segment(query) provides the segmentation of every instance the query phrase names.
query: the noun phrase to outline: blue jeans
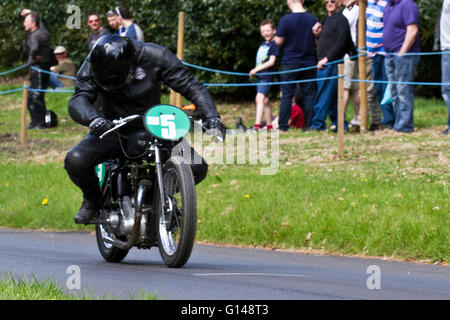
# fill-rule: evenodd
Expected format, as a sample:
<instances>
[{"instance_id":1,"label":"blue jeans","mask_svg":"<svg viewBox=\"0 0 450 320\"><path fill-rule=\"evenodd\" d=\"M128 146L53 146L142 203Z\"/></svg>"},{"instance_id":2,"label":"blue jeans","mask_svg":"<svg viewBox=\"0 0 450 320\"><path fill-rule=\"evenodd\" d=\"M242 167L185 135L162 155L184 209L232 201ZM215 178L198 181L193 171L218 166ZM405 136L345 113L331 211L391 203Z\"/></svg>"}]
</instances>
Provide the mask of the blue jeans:
<instances>
[{"instance_id":1,"label":"blue jeans","mask_svg":"<svg viewBox=\"0 0 450 320\"><path fill-rule=\"evenodd\" d=\"M296 82L291 84L282 84L281 87L282 94L279 118L279 129L286 132L289 128L288 122L291 113L292 103L292 99L295 93L296 87ZM298 84L302 87L303 99L303 107L305 119L305 128L309 128L311 125L313 114L313 108L316 97L316 82L307 82ZM316 69L309 70L298 72L294 72L281 74L281 81L289 81L309 79L316 79ZM302 65L282 65L282 71L297 69L308 66Z\"/></svg>"},{"instance_id":2,"label":"blue jeans","mask_svg":"<svg viewBox=\"0 0 450 320\"><path fill-rule=\"evenodd\" d=\"M338 82L336 78L331 80L319 81L317 84L317 99L313 108L314 116L313 116L311 129L318 130L326 130L326 119L329 114L332 124L337 125L337 86ZM332 65L327 65L322 69L317 71L317 78L321 78L337 76L338 68L337 63ZM345 128L348 128L348 122L345 122Z\"/></svg>"},{"instance_id":3,"label":"blue jeans","mask_svg":"<svg viewBox=\"0 0 450 320\"><path fill-rule=\"evenodd\" d=\"M442 76L442 83L450 83L450 52L446 51L442 56L441 62ZM450 129L450 85L446 85L448 86L442 86L442 90L441 88L443 98L447 106L448 112L448 129Z\"/></svg>"},{"instance_id":4,"label":"blue jeans","mask_svg":"<svg viewBox=\"0 0 450 320\"><path fill-rule=\"evenodd\" d=\"M390 84L391 88L391 96L392 96L395 118L393 129L400 132L414 132L414 88L412 85L404 84ZM420 56L391 56L385 58L385 64L387 76L390 82L412 82L414 79L415 72L420 59Z\"/></svg>"},{"instance_id":5,"label":"blue jeans","mask_svg":"<svg viewBox=\"0 0 450 320\"><path fill-rule=\"evenodd\" d=\"M382 123L383 125L393 128L395 120L395 116L392 103L381 105L383 98L387 85L386 83L375 83L374 85L375 89L375 93L381 108L383 114L383 118ZM374 80L381 81L387 81L387 77L385 69L385 59L384 55L378 54L372 57L373 67L373 76Z\"/></svg>"},{"instance_id":6,"label":"blue jeans","mask_svg":"<svg viewBox=\"0 0 450 320\"><path fill-rule=\"evenodd\" d=\"M63 84L55 74L51 74L49 77L49 84L51 88L55 89L59 87L64 87L64 85Z\"/></svg>"}]
</instances>

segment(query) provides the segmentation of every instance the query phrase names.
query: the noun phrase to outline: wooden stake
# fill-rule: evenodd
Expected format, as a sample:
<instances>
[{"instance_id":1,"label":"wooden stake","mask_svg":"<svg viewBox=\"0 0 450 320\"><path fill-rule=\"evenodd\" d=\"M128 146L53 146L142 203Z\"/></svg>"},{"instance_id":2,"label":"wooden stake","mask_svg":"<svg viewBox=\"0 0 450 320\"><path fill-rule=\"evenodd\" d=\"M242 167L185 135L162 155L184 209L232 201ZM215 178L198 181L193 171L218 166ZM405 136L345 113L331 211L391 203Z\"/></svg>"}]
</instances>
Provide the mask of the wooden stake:
<instances>
[{"instance_id":1,"label":"wooden stake","mask_svg":"<svg viewBox=\"0 0 450 320\"><path fill-rule=\"evenodd\" d=\"M360 127L360 132L362 133L367 131L368 121L368 112L367 89L367 82L359 82L360 98L360 112L361 116ZM358 47L361 51L365 48L366 42L366 1L362 0L359 0L359 11L358 34ZM359 80L367 80L366 65L366 56L361 56L358 58Z\"/></svg>"},{"instance_id":2,"label":"wooden stake","mask_svg":"<svg viewBox=\"0 0 450 320\"><path fill-rule=\"evenodd\" d=\"M179 12L178 29L178 33L177 52L177 56L180 60L183 59L184 45L184 12ZM174 105L180 108L182 107L182 96L178 93L177 93L173 90L171 90L170 100L170 104Z\"/></svg>"},{"instance_id":3,"label":"wooden stake","mask_svg":"<svg viewBox=\"0 0 450 320\"><path fill-rule=\"evenodd\" d=\"M21 147L25 147L26 137L26 117L28 106L28 90L30 83L29 81L24 81L23 98L22 108L21 119L20 143Z\"/></svg>"},{"instance_id":4,"label":"wooden stake","mask_svg":"<svg viewBox=\"0 0 450 320\"><path fill-rule=\"evenodd\" d=\"M344 64L338 64L338 75L343 77L338 78L338 157L344 157L344 130L345 130L344 126L345 118L344 120L345 115L344 94Z\"/></svg>"}]
</instances>

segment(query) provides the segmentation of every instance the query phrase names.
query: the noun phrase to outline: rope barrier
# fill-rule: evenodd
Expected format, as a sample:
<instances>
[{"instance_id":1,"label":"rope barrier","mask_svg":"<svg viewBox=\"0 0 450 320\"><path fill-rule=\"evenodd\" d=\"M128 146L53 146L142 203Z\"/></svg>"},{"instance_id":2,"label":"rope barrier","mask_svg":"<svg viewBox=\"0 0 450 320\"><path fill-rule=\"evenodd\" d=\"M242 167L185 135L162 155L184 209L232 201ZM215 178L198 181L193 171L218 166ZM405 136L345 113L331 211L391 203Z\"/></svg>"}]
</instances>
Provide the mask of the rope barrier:
<instances>
[{"instance_id":1,"label":"rope barrier","mask_svg":"<svg viewBox=\"0 0 450 320\"><path fill-rule=\"evenodd\" d=\"M0 91L0 95L1 95L17 92L21 91L25 88L23 87L15 89L13 89L4 91Z\"/></svg>"},{"instance_id":2,"label":"rope barrier","mask_svg":"<svg viewBox=\"0 0 450 320\"><path fill-rule=\"evenodd\" d=\"M439 86L450 86L450 83L430 82L409 82L393 81L373 80L363 80L357 79L345 78L345 80L352 82L364 82L368 83L370 82L374 83L387 84L395 84L414 85L420 85Z\"/></svg>"},{"instance_id":3,"label":"rope barrier","mask_svg":"<svg viewBox=\"0 0 450 320\"><path fill-rule=\"evenodd\" d=\"M73 93L76 91L72 89L57 89L59 90L54 89L50 90L46 89L28 88L30 92L41 92L58 93Z\"/></svg>"},{"instance_id":4,"label":"rope barrier","mask_svg":"<svg viewBox=\"0 0 450 320\"><path fill-rule=\"evenodd\" d=\"M384 51L382 52L369 52L368 53L367 48L359 48L358 47L357 52L364 53L368 55L371 54L377 54L385 56L424 56L443 55L450 54L450 51L441 51L425 52L407 53L401 54L392 52L390 53Z\"/></svg>"},{"instance_id":5,"label":"rope barrier","mask_svg":"<svg viewBox=\"0 0 450 320\"><path fill-rule=\"evenodd\" d=\"M390 84L418 85L437 86L450 86L450 83L430 82L410 82L392 81L370 80L364 80L345 78L344 79L351 82L358 82ZM334 77L329 77L314 79L310 79L287 81L261 83L263 85L276 85L291 84L332 80L345 77L343 76L332 76ZM183 61L181 62L186 66L210 72L232 75L249 77L248 73L233 72L199 66ZM260 83L253 82L255 83L203 83L204 86L211 87L228 87L255 86L260 85ZM314 65L312 66L289 70L274 72L257 73L257 75L274 75L305 71L315 69L318 67ZM405 53L404 56L425 56L450 54L450 51L442 51L438 52ZM53 90L30 88L28 87L29 91L34 92L67 93L73 93L76 92L72 89L62 90L64 89ZM76 80L76 77L64 75L41 69L31 65L31 69L59 77ZM28 63L9 70L0 72L0 76L6 75L22 69L28 66ZM360 53L349 58L354 59L368 54L366 48L360 48L356 51ZM0 91L0 95L3 95L21 91L26 87L23 87L4 91ZM344 63L344 58L327 63L326 65L330 65ZM398 53L386 53L386 55L391 55L398 56Z\"/></svg>"},{"instance_id":6,"label":"rope barrier","mask_svg":"<svg viewBox=\"0 0 450 320\"><path fill-rule=\"evenodd\" d=\"M183 61L182 62L183 64L189 67L195 68L201 70L215 73L232 75L249 77L249 73L234 72L216 69L200 66ZM260 76L271 75L285 74L289 73L300 72L310 70L317 69L317 65L315 63L314 65L306 67L296 69L281 71L256 73ZM327 63L326 65L332 65L342 63L344 62L344 58ZM361 56L365 56L367 53L361 53L350 57L351 60L355 59Z\"/></svg>"},{"instance_id":7,"label":"rope barrier","mask_svg":"<svg viewBox=\"0 0 450 320\"><path fill-rule=\"evenodd\" d=\"M20 70L28 66L28 64L25 64L18 67L14 68L13 69L1 72L0 71L0 76L1 76L12 73L16 71Z\"/></svg>"},{"instance_id":8,"label":"rope barrier","mask_svg":"<svg viewBox=\"0 0 450 320\"><path fill-rule=\"evenodd\" d=\"M44 70L34 66L31 66L31 70L32 69L36 71L52 75L56 75L58 77L74 80L76 80L76 77L70 76L65 75L56 73L50 71Z\"/></svg>"},{"instance_id":9,"label":"rope barrier","mask_svg":"<svg viewBox=\"0 0 450 320\"><path fill-rule=\"evenodd\" d=\"M278 82L252 83L203 83L204 86L208 86L210 87L214 86L227 87L251 86L264 85L273 85L292 84L310 82L317 82L331 80L332 80L345 77L343 76L331 76L333 77L328 77L312 79L297 80L289 81Z\"/></svg>"},{"instance_id":10,"label":"rope barrier","mask_svg":"<svg viewBox=\"0 0 450 320\"><path fill-rule=\"evenodd\" d=\"M348 78L344 78L344 76L331 76L333 77L328 77L312 79L296 80L291 81L275 82L270 82L264 83L261 85L274 85L293 84L311 82L316 82L339 79L339 78L343 78L348 81L353 82L358 82L392 84L417 85L440 86L450 86L450 83L426 82L408 82L392 81L370 80L363 80ZM202 83L206 87L234 87L255 86L260 85L260 83ZM27 87L30 92L37 92L60 93L73 93L76 91L73 89L66 89L68 90L61 89L53 90L31 88ZM21 91L26 87L23 87L4 91L0 91L0 95L12 93Z\"/></svg>"}]
</instances>

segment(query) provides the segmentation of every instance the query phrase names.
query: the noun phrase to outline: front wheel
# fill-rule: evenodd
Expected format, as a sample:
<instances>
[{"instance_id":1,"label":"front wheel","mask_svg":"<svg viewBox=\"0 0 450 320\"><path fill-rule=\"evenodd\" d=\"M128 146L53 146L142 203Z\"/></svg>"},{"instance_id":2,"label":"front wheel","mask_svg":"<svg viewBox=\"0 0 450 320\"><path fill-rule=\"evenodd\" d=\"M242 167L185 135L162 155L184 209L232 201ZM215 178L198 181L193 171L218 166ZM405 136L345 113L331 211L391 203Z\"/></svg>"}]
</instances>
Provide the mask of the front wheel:
<instances>
[{"instance_id":1,"label":"front wheel","mask_svg":"<svg viewBox=\"0 0 450 320\"><path fill-rule=\"evenodd\" d=\"M163 185L166 210L163 212L160 202L159 187L155 188L154 205L156 216L156 231L159 250L162 258L166 265L170 267L181 267L186 263L190 256L194 244L197 220L197 216L196 193L194 180L191 168L182 157L171 157L165 164L163 172Z\"/></svg>"}]
</instances>

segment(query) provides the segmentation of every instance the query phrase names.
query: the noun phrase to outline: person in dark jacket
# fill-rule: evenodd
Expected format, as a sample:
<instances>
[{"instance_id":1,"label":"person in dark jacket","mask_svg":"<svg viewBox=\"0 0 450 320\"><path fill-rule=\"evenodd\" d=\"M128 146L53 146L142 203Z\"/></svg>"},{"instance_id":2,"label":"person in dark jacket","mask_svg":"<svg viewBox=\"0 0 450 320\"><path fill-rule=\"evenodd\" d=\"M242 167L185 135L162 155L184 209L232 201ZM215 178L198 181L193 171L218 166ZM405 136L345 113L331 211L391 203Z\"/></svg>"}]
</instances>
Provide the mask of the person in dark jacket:
<instances>
[{"instance_id":1,"label":"person in dark jacket","mask_svg":"<svg viewBox=\"0 0 450 320\"><path fill-rule=\"evenodd\" d=\"M317 64L317 78L324 78L337 76L337 64L327 64L330 62L342 59L346 53L354 54L355 47L351 37L350 27L348 21L340 11L341 0L326 0L325 3L328 14L321 23L317 23L313 28L313 33L319 38L317 48L318 63ZM318 82L317 98L314 107L314 114L311 129L320 131L326 128L325 122L328 114L332 122L332 127L336 129L337 121L337 79L332 79Z\"/></svg>"},{"instance_id":2,"label":"person in dark jacket","mask_svg":"<svg viewBox=\"0 0 450 320\"><path fill-rule=\"evenodd\" d=\"M46 29L40 27L40 21L38 15L33 12L29 12L26 16L24 22L24 27L26 31L26 44L28 56L27 63L32 66L49 71L50 66L54 64L53 58L54 58L53 52L50 45L50 38ZM30 90L28 97L28 108L31 118L31 123L28 125L28 129L40 129L45 128L45 120L46 108L44 92L34 91ZM30 89L44 89L48 88L49 82L49 75L32 69L30 71Z\"/></svg>"},{"instance_id":3,"label":"person in dark jacket","mask_svg":"<svg viewBox=\"0 0 450 320\"><path fill-rule=\"evenodd\" d=\"M152 105L160 104L160 83L164 83L187 98L195 105L206 122L205 127L214 130L224 138L226 129L221 120L211 96L204 86L190 75L187 69L176 56L166 48L152 43L145 43L116 35L106 35L98 40L78 72L74 94L69 103L69 114L77 123L89 127L89 134L76 146L67 153L65 160L65 168L70 178L83 191L83 203L75 218L75 223L88 224L103 202L97 178L94 172L95 166L109 159L119 157L122 153L117 135L109 135L100 140L101 135L112 127L112 120L136 114L142 115ZM196 184L206 177L208 166L203 160L199 165L196 160L191 166ZM142 120L136 120L119 131L126 134L143 129ZM99 108L95 108L94 103L99 97L102 102ZM192 154L189 150L185 150L185 154Z\"/></svg>"},{"instance_id":4,"label":"person in dark jacket","mask_svg":"<svg viewBox=\"0 0 450 320\"><path fill-rule=\"evenodd\" d=\"M92 49L96 41L100 38L105 35L110 34L110 32L107 28L103 28L101 18L99 14L95 12L92 12L88 14L88 26L92 29L92 33L88 41L88 45L89 51Z\"/></svg>"}]
</instances>

